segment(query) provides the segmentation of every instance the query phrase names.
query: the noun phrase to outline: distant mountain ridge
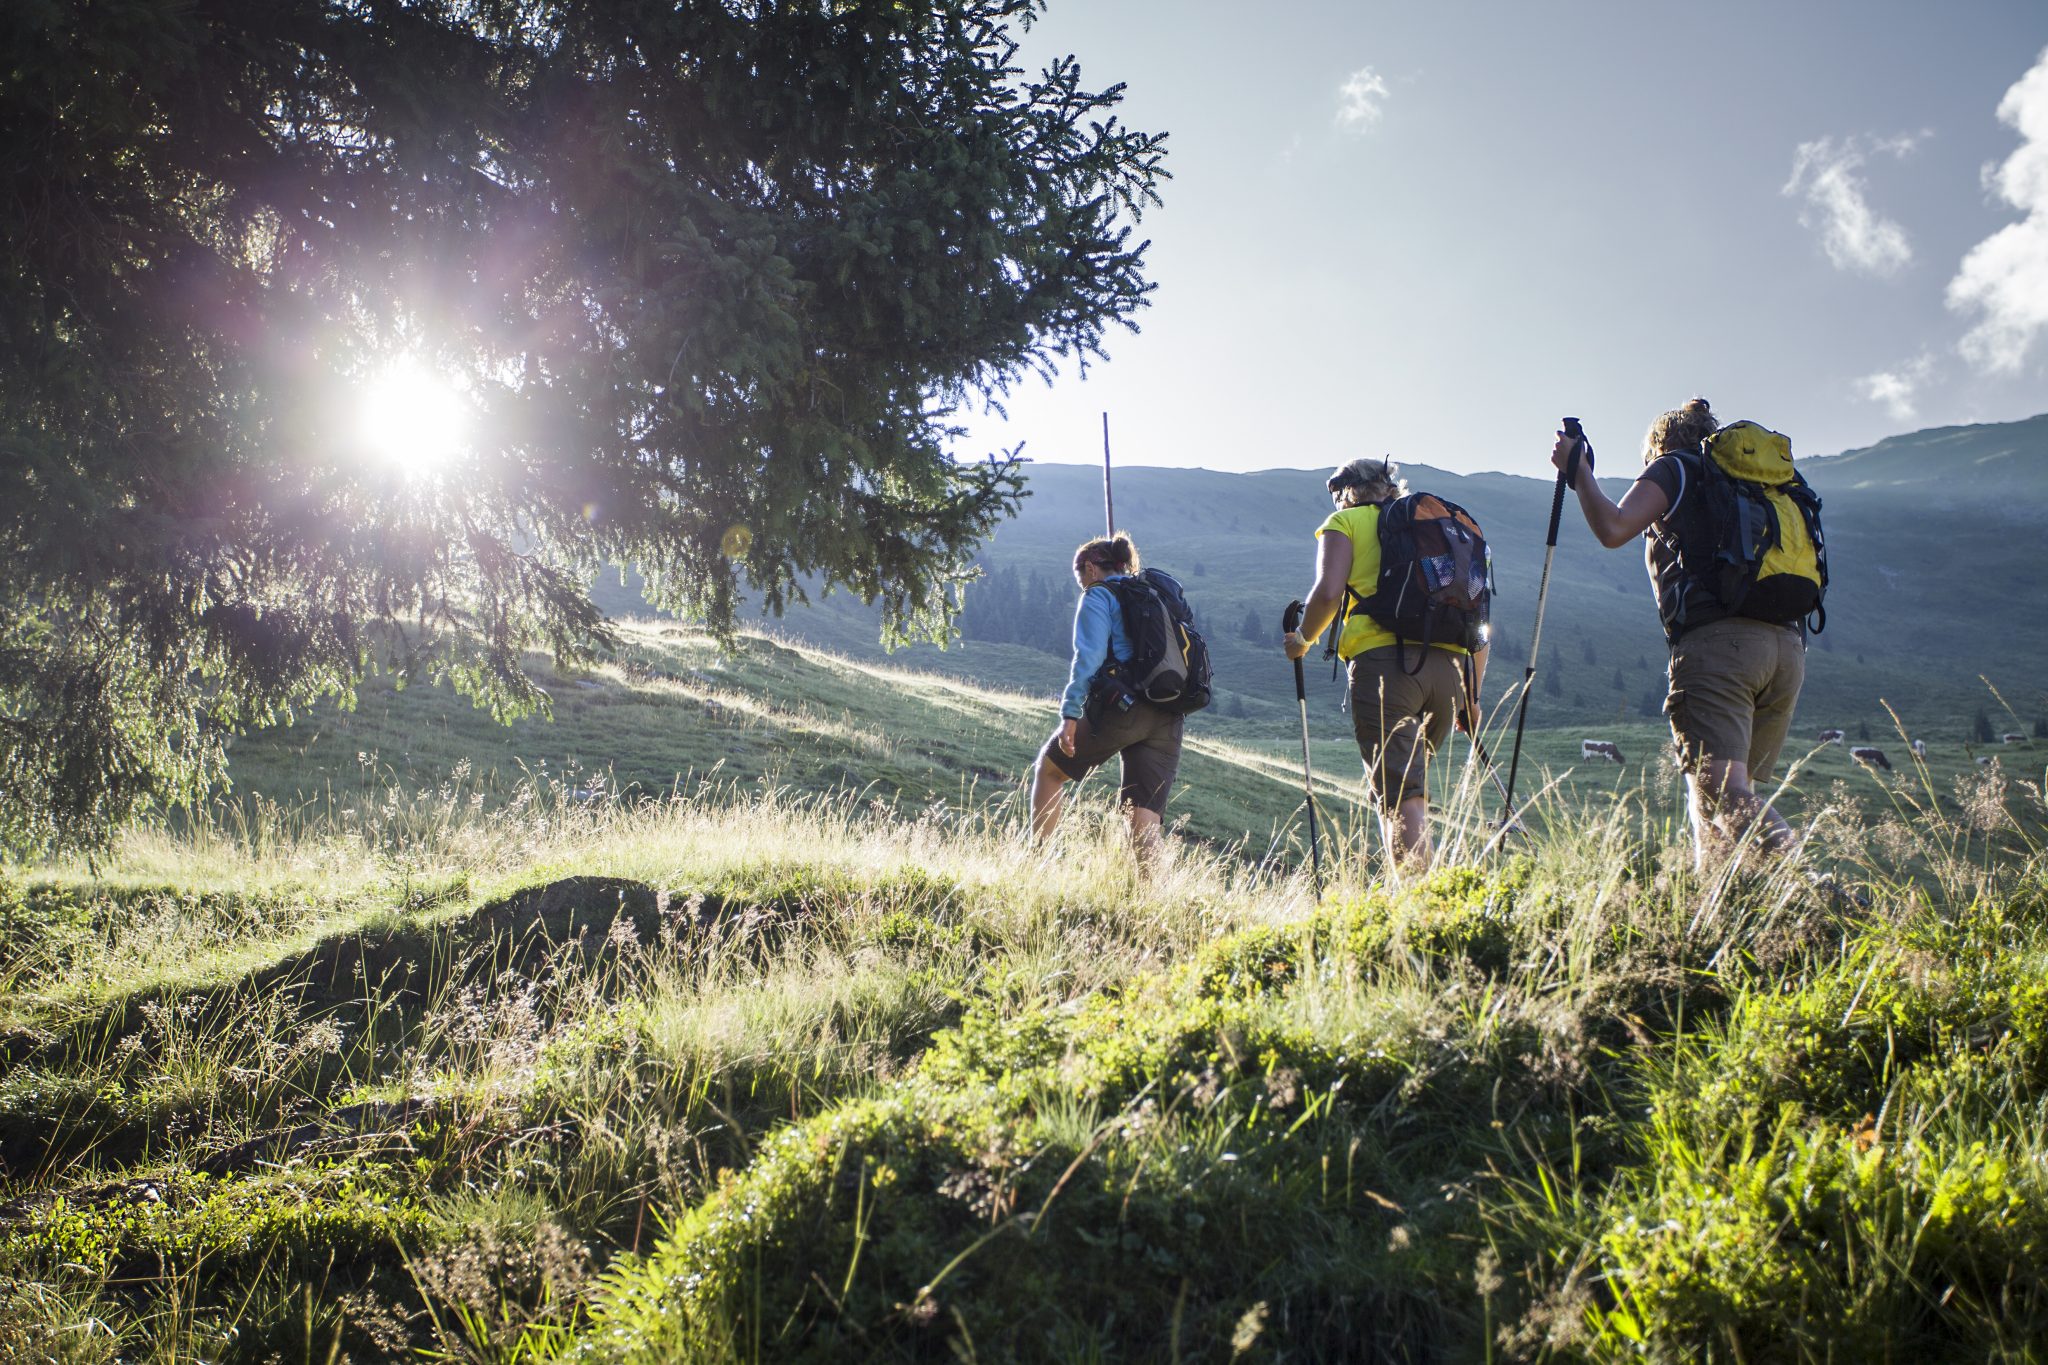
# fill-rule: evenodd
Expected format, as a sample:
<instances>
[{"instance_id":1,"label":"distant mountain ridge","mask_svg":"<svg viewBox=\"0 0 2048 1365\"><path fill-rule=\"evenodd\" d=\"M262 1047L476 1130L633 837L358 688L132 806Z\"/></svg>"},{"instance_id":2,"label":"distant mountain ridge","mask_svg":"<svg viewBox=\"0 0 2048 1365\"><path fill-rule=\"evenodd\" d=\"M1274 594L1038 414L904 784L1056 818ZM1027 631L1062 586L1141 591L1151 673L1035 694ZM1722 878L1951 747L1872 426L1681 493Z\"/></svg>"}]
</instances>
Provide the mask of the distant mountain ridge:
<instances>
[{"instance_id":1,"label":"distant mountain ridge","mask_svg":"<svg viewBox=\"0 0 2048 1365\"><path fill-rule=\"evenodd\" d=\"M1806 462L1810 480L1840 496L1909 492L1949 506L1977 501L2014 516L2048 520L2048 413L2016 422L1934 428L1886 438L1876 445Z\"/></svg>"},{"instance_id":2,"label":"distant mountain ridge","mask_svg":"<svg viewBox=\"0 0 2048 1365\"><path fill-rule=\"evenodd\" d=\"M2027 722L2048 712L2042 689L2048 677L2048 550L2032 530L1997 528L2048 518L2048 414L2018 422L1935 429L1888 438L1869 448L1800 460L1825 502L1832 571L1828 629L1813 641L1801 728L1891 729L1881 698L1917 727L1950 730L1992 701L1978 675L1992 679ZM1282 726L1293 712L1292 679L1276 645L1281 608L1311 585L1314 529L1329 512L1323 469L1246 473L1139 467L1114 472L1119 527L1132 533L1146 561L1181 577L1212 641L1221 707ZM1601 549L1568 506L1553 573L1531 724L1575 727L1656 718L1666 653L1639 551ZM1488 696L1522 675L1553 483L1494 471L1465 475L1408 463L1405 479L1467 506L1487 531L1497 571L1496 652ZM1041 575L1070 603L1069 559L1078 542L1101 533L1103 508L1099 465L1030 464L1028 499L983 547L982 562L991 574ZM1057 623L1035 648L975 641L975 591L969 590L964 641L944 651L926 645L897 653L893 662L1050 693L1064 677L1067 653ZM843 652L879 658L875 612L842 595L783 618L779 630ZM1633 443L1610 442L1600 472L1617 494L1639 465ZM1336 695L1319 655L1310 659L1319 694ZM630 593L613 593L605 604L614 611L643 610Z\"/></svg>"}]
</instances>

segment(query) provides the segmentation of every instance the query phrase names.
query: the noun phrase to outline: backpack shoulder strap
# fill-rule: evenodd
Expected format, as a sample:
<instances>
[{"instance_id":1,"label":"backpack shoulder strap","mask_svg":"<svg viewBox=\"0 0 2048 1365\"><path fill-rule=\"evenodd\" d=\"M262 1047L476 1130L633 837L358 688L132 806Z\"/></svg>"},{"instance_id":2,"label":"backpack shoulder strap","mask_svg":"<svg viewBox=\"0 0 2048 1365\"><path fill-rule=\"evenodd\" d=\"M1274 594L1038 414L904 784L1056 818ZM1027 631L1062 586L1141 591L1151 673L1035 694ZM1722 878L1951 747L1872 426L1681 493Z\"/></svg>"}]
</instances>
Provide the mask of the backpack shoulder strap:
<instances>
[{"instance_id":1,"label":"backpack shoulder strap","mask_svg":"<svg viewBox=\"0 0 2048 1365\"><path fill-rule=\"evenodd\" d=\"M1119 621L1123 623L1125 630L1129 630L1128 614L1130 607L1130 589L1137 581L1129 578L1119 578L1098 583L1087 590L1088 595L1100 592L1106 596L1115 609Z\"/></svg>"}]
</instances>

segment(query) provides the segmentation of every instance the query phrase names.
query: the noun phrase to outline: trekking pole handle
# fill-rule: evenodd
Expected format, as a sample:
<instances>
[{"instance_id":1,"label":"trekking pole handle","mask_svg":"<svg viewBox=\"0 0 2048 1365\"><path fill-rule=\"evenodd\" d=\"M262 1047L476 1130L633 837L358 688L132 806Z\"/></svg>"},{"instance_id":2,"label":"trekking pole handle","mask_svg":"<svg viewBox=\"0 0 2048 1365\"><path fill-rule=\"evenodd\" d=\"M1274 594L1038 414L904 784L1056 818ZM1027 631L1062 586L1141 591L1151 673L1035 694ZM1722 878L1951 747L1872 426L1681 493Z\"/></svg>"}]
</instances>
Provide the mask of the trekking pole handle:
<instances>
[{"instance_id":1,"label":"trekking pole handle","mask_svg":"<svg viewBox=\"0 0 2048 1365\"><path fill-rule=\"evenodd\" d=\"M1567 489L1575 487L1581 453L1586 443L1580 421L1575 417L1563 418L1564 433L1575 442L1568 458L1566 468L1560 472L1555 486L1546 542L1548 546L1555 547L1559 533L1564 496Z\"/></svg>"},{"instance_id":2,"label":"trekking pole handle","mask_svg":"<svg viewBox=\"0 0 2048 1365\"><path fill-rule=\"evenodd\" d=\"M1302 621L1305 609L1303 602L1297 599L1289 603L1283 613L1283 634L1297 631ZM1302 659L1295 658L1293 664L1298 700L1306 702L1305 675Z\"/></svg>"}]
</instances>

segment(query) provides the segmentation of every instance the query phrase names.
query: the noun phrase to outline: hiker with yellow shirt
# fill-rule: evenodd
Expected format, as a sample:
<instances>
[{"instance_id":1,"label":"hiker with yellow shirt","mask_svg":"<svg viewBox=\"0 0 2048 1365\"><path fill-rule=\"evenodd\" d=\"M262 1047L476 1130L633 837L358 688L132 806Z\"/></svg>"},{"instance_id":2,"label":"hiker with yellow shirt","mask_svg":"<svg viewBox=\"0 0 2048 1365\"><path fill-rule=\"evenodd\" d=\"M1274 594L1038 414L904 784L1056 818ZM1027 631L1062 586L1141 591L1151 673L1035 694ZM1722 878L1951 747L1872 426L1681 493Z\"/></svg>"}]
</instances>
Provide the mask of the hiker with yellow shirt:
<instances>
[{"instance_id":1,"label":"hiker with yellow shirt","mask_svg":"<svg viewBox=\"0 0 2048 1365\"><path fill-rule=\"evenodd\" d=\"M1427 864L1432 852L1427 823L1427 762L1454 727L1468 733L1476 728L1491 585L1490 563L1478 526L1462 509L1428 494L1411 496L1390 459L1359 458L1335 470L1326 482L1336 508L1319 528L1316 580L1306 600L1299 629L1283 637L1287 657L1299 660L1333 622L1342 621L1333 649L1349 666L1349 706L1370 792L1381 814L1382 833L1397 862Z\"/></svg>"},{"instance_id":2,"label":"hiker with yellow shirt","mask_svg":"<svg viewBox=\"0 0 2048 1365\"><path fill-rule=\"evenodd\" d=\"M1790 847L1793 831L1755 790L1773 774L1803 682L1806 634L1823 628L1827 569L1818 498L1794 470L1788 439L1748 421L1721 427L1703 398L1656 417L1645 438L1643 471L1617 505L1591 476L1591 447L1560 431L1551 460L1563 471L1576 444L1584 462L1575 486L1587 523L1604 547L1618 548L1643 535L1646 562L1670 649L1666 714L1688 781L1688 806L1698 865L1749 833L1770 853Z\"/></svg>"}]
</instances>

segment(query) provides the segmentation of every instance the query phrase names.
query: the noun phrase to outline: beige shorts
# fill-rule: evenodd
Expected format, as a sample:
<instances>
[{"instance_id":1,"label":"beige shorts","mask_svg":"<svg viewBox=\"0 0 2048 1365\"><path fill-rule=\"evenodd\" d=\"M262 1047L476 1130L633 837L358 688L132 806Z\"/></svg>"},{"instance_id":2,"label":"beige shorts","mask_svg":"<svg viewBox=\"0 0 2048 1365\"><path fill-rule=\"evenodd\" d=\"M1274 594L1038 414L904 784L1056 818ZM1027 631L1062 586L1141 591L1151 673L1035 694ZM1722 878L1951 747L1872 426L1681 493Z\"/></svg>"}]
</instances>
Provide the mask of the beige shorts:
<instances>
[{"instance_id":1,"label":"beige shorts","mask_svg":"<svg viewBox=\"0 0 2048 1365\"><path fill-rule=\"evenodd\" d=\"M1423 650L1419 671L1411 676L1405 669L1417 668L1417 647L1384 646L1362 652L1349 662L1350 709L1369 787L1375 800L1385 809L1394 809L1404 800L1426 796L1427 765L1430 754L1447 739L1465 697L1464 657L1436 647Z\"/></svg>"},{"instance_id":2,"label":"beige shorts","mask_svg":"<svg viewBox=\"0 0 2048 1365\"><path fill-rule=\"evenodd\" d=\"M1753 784L1770 778L1791 723L1804 672L1805 642L1800 629L1735 616L1688 630L1672 648L1666 711L1681 760L1690 771L1706 758L1745 762Z\"/></svg>"}]
</instances>

